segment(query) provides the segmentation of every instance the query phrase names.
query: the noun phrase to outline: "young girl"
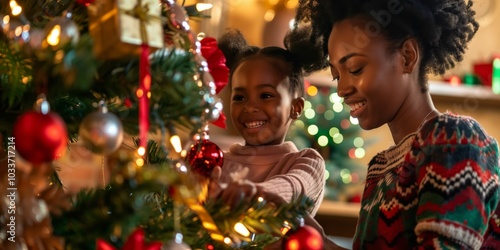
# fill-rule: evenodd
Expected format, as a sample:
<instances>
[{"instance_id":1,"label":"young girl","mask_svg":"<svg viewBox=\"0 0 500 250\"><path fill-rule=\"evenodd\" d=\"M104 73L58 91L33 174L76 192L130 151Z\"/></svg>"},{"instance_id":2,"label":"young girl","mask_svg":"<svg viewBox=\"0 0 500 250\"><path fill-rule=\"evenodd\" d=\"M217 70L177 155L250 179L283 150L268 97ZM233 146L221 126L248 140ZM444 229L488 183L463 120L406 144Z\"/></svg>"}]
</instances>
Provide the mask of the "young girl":
<instances>
[{"instance_id":1,"label":"young girl","mask_svg":"<svg viewBox=\"0 0 500 250\"><path fill-rule=\"evenodd\" d=\"M465 50L478 28L471 1L457 0L428 1L424 0L401 1L387 0L302 0L295 19L298 24L310 23L312 27L311 41L321 40L324 44L316 48L330 56L316 62L319 67L329 65L334 80L338 85L338 93L351 108L351 115L357 118L361 127L368 130L387 124L390 129L395 145L377 154L369 163L367 176L353 249L498 249L500 245L500 226L498 146L494 138L488 135L473 118L448 113L442 113L434 108L427 86L427 73L442 74L462 59Z\"/></svg>"},{"instance_id":2,"label":"young girl","mask_svg":"<svg viewBox=\"0 0 500 250\"><path fill-rule=\"evenodd\" d=\"M284 200L289 201L301 195L305 195L312 199L315 204L310 213L315 214L322 200L325 181L325 162L319 153L313 149L298 150L292 142L285 141L285 137L292 122L300 116L304 106L304 90L303 69L307 58L299 58L292 49L285 49L277 47L270 47L260 48L248 45L241 33L237 31L229 31L219 39L219 48L224 52L230 72L231 101L230 106L232 122L245 141L245 145L233 144L224 156L224 163L219 183L228 183L228 187L223 190L219 197L234 205L246 199L252 199L259 191L279 194ZM216 170L216 180L218 174Z\"/></svg>"}]
</instances>

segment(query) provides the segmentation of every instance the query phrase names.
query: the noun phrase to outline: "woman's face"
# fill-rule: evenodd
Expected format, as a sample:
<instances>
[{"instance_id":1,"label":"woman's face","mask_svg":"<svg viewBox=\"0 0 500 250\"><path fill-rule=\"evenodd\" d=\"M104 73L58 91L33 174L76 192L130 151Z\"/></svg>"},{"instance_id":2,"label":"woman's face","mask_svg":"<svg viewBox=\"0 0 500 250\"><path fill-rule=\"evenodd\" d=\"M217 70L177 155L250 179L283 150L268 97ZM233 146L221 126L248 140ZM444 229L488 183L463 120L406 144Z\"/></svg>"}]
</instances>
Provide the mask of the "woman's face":
<instances>
[{"instance_id":1,"label":"woman's face","mask_svg":"<svg viewBox=\"0 0 500 250\"><path fill-rule=\"evenodd\" d=\"M247 145L275 145L283 142L286 134L291 123L291 114L297 101L291 94L289 90L289 84L287 75L278 70L267 58L261 57L247 60L240 64L233 74L231 84L231 101L230 105L232 121L238 131L245 140Z\"/></svg>"},{"instance_id":2,"label":"woman's face","mask_svg":"<svg viewBox=\"0 0 500 250\"><path fill-rule=\"evenodd\" d=\"M329 37L328 48L331 72L334 79L338 81L338 94L351 109L350 114L359 120L360 126L364 129L374 129L392 121L395 116L408 98L411 98L411 83L404 74L404 58L399 49L394 53L389 53L388 42L384 40L381 34L377 34L368 28L367 21L359 18L350 18L335 24Z\"/></svg>"}]
</instances>

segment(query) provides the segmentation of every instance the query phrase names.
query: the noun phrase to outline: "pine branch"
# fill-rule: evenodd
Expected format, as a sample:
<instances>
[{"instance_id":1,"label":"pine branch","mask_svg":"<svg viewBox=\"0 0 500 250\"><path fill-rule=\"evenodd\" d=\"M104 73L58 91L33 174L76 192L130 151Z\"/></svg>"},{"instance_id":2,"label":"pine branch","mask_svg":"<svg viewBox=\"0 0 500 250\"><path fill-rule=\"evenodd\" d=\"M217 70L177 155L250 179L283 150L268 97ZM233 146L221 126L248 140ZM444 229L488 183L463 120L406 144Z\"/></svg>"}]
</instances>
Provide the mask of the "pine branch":
<instances>
[{"instance_id":1,"label":"pine branch","mask_svg":"<svg viewBox=\"0 0 500 250\"><path fill-rule=\"evenodd\" d=\"M0 39L0 110L8 110L19 105L25 92L30 88L31 82L31 60L24 58L22 53L18 50L17 46L13 46L12 44Z\"/></svg>"}]
</instances>

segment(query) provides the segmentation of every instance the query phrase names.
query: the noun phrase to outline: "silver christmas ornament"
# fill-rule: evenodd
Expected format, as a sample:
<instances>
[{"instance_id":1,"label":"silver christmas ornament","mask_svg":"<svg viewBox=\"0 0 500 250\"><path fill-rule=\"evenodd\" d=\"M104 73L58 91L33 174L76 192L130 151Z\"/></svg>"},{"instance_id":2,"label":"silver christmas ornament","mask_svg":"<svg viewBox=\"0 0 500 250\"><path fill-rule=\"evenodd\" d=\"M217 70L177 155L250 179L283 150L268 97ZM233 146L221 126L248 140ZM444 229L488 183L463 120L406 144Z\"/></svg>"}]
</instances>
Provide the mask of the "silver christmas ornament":
<instances>
[{"instance_id":1,"label":"silver christmas ornament","mask_svg":"<svg viewBox=\"0 0 500 250\"><path fill-rule=\"evenodd\" d=\"M108 113L105 103L101 101L99 110L93 112L86 116L80 125L79 130L79 134L80 138L91 152L98 153L109 154L115 151L121 144L123 140L123 127L118 117L112 113Z\"/></svg>"},{"instance_id":2,"label":"silver christmas ornament","mask_svg":"<svg viewBox=\"0 0 500 250\"><path fill-rule=\"evenodd\" d=\"M180 243L174 242L176 241L172 241L167 243L163 246L162 246L161 250L191 250L191 248L186 244L182 242Z\"/></svg>"},{"instance_id":3,"label":"silver christmas ornament","mask_svg":"<svg viewBox=\"0 0 500 250\"><path fill-rule=\"evenodd\" d=\"M183 242L182 243L183 235L180 233L176 233L174 237L175 237L175 239L171 241L168 242L161 247L161 250L191 250L191 249L188 245Z\"/></svg>"}]
</instances>

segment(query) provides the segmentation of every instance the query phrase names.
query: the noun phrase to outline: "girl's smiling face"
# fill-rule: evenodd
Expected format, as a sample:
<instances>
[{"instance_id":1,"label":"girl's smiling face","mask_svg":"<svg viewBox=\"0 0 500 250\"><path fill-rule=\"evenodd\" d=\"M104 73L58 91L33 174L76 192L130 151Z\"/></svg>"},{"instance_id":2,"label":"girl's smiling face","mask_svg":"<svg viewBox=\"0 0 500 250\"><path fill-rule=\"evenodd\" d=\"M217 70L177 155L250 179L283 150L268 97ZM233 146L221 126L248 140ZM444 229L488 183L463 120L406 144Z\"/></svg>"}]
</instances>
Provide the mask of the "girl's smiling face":
<instances>
[{"instance_id":1,"label":"girl's smiling face","mask_svg":"<svg viewBox=\"0 0 500 250\"><path fill-rule=\"evenodd\" d=\"M280 67L283 63L278 60L261 56L246 60L239 65L232 75L231 82L231 101L230 106L231 112L231 116L234 126L245 140L246 145L275 145L283 143L287 132L291 123L293 114L302 112L303 102L303 98L298 98L292 95L289 90L289 85L287 76Z\"/></svg>"}]
</instances>

